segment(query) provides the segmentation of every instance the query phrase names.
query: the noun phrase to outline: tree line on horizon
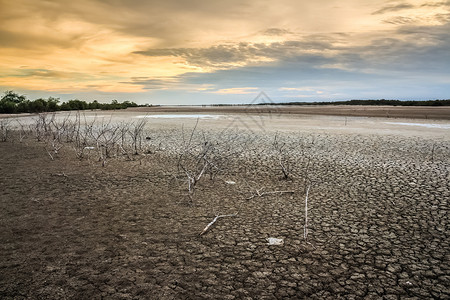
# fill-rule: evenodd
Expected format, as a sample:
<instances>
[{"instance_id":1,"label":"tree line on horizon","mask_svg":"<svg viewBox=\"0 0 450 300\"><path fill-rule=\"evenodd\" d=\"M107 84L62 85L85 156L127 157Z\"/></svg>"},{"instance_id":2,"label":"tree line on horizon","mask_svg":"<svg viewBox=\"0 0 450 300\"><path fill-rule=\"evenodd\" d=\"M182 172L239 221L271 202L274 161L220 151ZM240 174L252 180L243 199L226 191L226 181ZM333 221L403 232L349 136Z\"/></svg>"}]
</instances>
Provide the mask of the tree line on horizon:
<instances>
[{"instance_id":1,"label":"tree line on horizon","mask_svg":"<svg viewBox=\"0 0 450 300\"><path fill-rule=\"evenodd\" d=\"M12 91L6 91L0 100L0 113L4 113L8 114L15 113L36 113L60 111L81 110L94 110L92 109L108 110L125 109L129 107L138 107L136 103L128 101L120 102L116 100L112 100L111 103L100 103L96 100L89 102L76 99L65 102L61 102L59 98L52 97L46 98L48 99L40 98L33 100L27 99L25 95L20 95Z\"/></svg>"},{"instance_id":2,"label":"tree line on horizon","mask_svg":"<svg viewBox=\"0 0 450 300\"><path fill-rule=\"evenodd\" d=\"M450 106L450 99L438 100L392 100L381 99L377 100L354 100L326 102L295 102L273 103L261 103L257 105L268 105L272 104L281 105L370 105L375 106L380 105L397 106Z\"/></svg>"},{"instance_id":3,"label":"tree line on horizon","mask_svg":"<svg viewBox=\"0 0 450 300\"><path fill-rule=\"evenodd\" d=\"M27 99L25 95L20 95L12 91L6 91L0 100L0 113L10 114L13 113L36 113L62 111L79 110L92 110L96 109L105 110L110 110L125 109L129 107L150 106L148 105L139 105L134 102L128 101L119 102L116 100L112 100L111 103L101 103L96 100L88 102L77 99L61 102L59 98L51 97L46 99L40 98L33 100ZM374 106L378 105L399 106L450 106L450 99L440 100L391 100L382 99L378 100L358 100L338 101L316 102L294 102L272 103L259 103L255 105L370 105ZM249 104L212 104L209 106L244 106Z\"/></svg>"}]
</instances>

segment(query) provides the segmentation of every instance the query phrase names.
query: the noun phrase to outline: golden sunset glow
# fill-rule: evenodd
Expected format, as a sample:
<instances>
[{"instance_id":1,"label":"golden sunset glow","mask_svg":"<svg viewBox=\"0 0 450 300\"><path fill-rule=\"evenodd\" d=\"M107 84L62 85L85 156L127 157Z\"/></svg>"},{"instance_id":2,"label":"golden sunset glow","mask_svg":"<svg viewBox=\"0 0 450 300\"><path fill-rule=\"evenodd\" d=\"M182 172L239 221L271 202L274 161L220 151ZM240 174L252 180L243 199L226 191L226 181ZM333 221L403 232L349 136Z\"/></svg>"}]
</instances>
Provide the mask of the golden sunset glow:
<instances>
[{"instance_id":1,"label":"golden sunset glow","mask_svg":"<svg viewBox=\"0 0 450 300\"><path fill-rule=\"evenodd\" d=\"M25 93L31 97L42 95L56 95L63 98L77 96L107 100L113 97L146 102L147 98L162 103L171 103L170 97L178 97L185 103L191 101L209 102L226 101L231 98L213 98L218 96L245 95L264 90L281 100L298 97L330 99L380 97L400 97L402 91L409 91L408 84L416 86L416 97L444 97L450 90L443 84L449 82L449 48L450 1L361 1L357 0L337 1L193 1L104 1L96 0L68 1L0 0L0 85L3 90L13 89ZM421 83L405 82L406 77ZM391 86L393 79L400 80ZM414 94L404 94L411 99ZM435 85L429 86L427 79ZM386 94L379 93L381 87Z\"/></svg>"}]
</instances>

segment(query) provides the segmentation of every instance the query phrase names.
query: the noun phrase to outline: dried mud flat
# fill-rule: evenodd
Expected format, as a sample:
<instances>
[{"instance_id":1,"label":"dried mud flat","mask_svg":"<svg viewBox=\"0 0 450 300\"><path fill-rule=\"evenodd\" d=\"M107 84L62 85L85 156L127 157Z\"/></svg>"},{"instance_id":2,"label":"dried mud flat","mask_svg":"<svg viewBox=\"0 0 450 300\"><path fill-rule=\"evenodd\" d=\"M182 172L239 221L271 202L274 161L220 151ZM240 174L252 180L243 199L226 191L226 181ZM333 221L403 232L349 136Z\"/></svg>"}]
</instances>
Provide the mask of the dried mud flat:
<instances>
[{"instance_id":1,"label":"dried mud flat","mask_svg":"<svg viewBox=\"0 0 450 300\"><path fill-rule=\"evenodd\" d=\"M289 156L280 158L291 165L292 174L287 181L282 178L277 152L273 150L274 132L231 133L223 134L198 128L199 142L206 137L218 147L248 145L239 154L221 161L221 171L213 180L206 176L199 182L192 199L186 196L187 186L182 172L176 169L179 156L170 147L181 139L174 132L154 129L150 131L146 154L112 159L103 168L94 158L77 160L70 146L65 146L52 161L41 143L29 138L0 143L0 299L297 299L448 299L450 295L450 250L448 201L450 197L450 143L448 138L334 133L279 133L277 137L286 147ZM305 189L311 182L308 204L308 240L304 240L305 210ZM236 214L234 217L220 218L203 236L198 235L217 214ZM283 245L267 245L268 237L283 238ZM273 193L259 197L256 191L262 192L289 191L294 193Z\"/></svg>"}]
</instances>

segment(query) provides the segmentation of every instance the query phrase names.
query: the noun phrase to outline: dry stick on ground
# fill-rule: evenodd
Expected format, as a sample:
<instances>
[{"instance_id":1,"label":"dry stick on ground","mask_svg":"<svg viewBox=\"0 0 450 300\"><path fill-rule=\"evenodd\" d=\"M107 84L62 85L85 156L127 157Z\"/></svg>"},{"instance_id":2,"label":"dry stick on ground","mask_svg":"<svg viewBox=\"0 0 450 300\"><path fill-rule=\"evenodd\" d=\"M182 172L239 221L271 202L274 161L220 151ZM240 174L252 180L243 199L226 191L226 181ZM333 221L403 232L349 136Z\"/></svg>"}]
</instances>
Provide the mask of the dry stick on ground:
<instances>
[{"instance_id":1,"label":"dry stick on ground","mask_svg":"<svg viewBox=\"0 0 450 300\"><path fill-rule=\"evenodd\" d=\"M306 190L305 205L305 217L304 234L304 238L307 244L311 245L314 249L317 249L316 246L307 240L308 232L308 198L309 192L311 185L311 183Z\"/></svg>"},{"instance_id":2,"label":"dry stick on ground","mask_svg":"<svg viewBox=\"0 0 450 300\"><path fill-rule=\"evenodd\" d=\"M306 191L305 204L305 215L304 232L304 237L305 241L307 241L308 229L308 198L309 192L311 185L308 185L308 187Z\"/></svg>"},{"instance_id":3,"label":"dry stick on ground","mask_svg":"<svg viewBox=\"0 0 450 300\"><path fill-rule=\"evenodd\" d=\"M262 192L261 193L262 189L255 189L256 194L255 195L252 191L252 196L251 196L245 199L248 200L250 200L256 197L262 197L268 195L275 194L279 194L290 193L292 194L296 192L294 191L289 191L291 190L283 191L276 191L266 192Z\"/></svg>"},{"instance_id":4,"label":"dry stick on ground","mask_svg":"<svg viewBox=\"0 0 450 300\"><path fill-rule=\"evenodd\" d=\"M431 158L432 162L434 162L434 158L435 148L435 143L433 143L432 150Z\"/></svg>"},{"instance_id":5,"label":"dry stick on ground","mask_svg":"<svg viewBox=\"0 0 450 300\"><path fill-rule=\"evenodd\" d=\"M292 190L278 191L262 192L263 188L259 189L255 189L256 195L253 191L253 188L251 187L250 186L246 180L245 181L245 182L249 189L251 194L251 196L247 198L244 199L246 200L250 200L256 197L263 197L267 195L278 194L290 193L292 194L296 192Z\"/></svg>"},{"instance_id":6,"label":"dry stick on ground","mask_svg":"<svg viewBox=\"0 0 450 300\"><path fill-rule=\"evenodd\" d=\"M54 176L58 176L67 177L65 178L69 177L63 172L61 173L56 173L52 174Z\"/></svg>"},{"instance_id":7,"label":"dry stick on ground","mask_svg":"<svg viewBox=\"0 0 450 300\"><path fill-rule=\"evenodd\" d=\"M238 213L234 213L236 214L222 215L217 215L204 229L200 234L200 236L206 233L211 226L220 218L227 217L233 217L237 216Z\"/></svg>"},{"instance_id":8,"label":"dry stick on ground","mask_svg":"<svg viewBox=\"0 0 450 300\"><path fill-rule=\"evenodd\" d=\"M309 169L311 161L311 156L308 156L306 168L305 166L304 171L304 175L303 173L304 178L304 182L305 192L307 187L306 183L309 179Z\"/></svg>"}]
</instances>

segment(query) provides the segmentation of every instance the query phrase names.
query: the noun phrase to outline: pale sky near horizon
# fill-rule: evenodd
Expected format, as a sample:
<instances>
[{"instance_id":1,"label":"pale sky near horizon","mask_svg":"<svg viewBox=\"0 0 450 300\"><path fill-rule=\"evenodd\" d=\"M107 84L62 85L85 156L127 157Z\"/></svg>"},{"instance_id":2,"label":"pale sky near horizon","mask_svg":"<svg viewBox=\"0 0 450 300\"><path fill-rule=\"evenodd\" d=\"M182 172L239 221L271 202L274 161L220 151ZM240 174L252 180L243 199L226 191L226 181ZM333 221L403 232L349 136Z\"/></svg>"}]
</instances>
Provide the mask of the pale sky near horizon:
<instances>
[{"instance_id":1,"label":"pale sky near horizon","mask_svg":"<svg viewBox=\"0 0 450 300\"><path fill-rule=\"evenodd\" d=\"M357 99L450 99L450 1L416 0L395 1L387 0L326 0L318 1L284 0L271 1L267 0L192 1L178 0L157 1L147 0L18 0L12 1L0 0L0 91L13 90L31 99L53 96L65 100L72 99L109 101L113 99L134 101L138 103L165 104L243 103L252 101L262 90L274 101L327 101Z\"/></svg>"}]
</instances>

